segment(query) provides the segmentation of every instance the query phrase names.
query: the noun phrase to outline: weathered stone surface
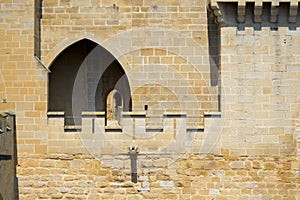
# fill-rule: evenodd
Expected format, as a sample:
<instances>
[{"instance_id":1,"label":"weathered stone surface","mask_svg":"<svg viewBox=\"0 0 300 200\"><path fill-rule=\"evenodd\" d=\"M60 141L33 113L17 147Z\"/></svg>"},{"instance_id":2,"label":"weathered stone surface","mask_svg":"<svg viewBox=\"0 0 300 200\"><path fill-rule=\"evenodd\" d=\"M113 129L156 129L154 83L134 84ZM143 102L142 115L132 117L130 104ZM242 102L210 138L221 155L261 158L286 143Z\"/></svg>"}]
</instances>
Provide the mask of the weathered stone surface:
<instances>
[{"instance_id":1,"label":"weathered stone surface","mask_svg":"<svg viewBox=\"0 0 300 200\"><path fill-rule=\"evenodd\" d=\"M179 196L184 196L201 199L208 196L213 197L217 196L223 199L227 199L234 195L241 195L245 198L253 199L253 196L260 195L274 199L285 196L292 198L299 196L299 184L297 180L299 176L299 171L287 168L273 168L276 159L276 166L284 166L291 162L296 166L297 160L292 157L279 159L276 157L237 158L237 160L223 158L219 161L217 157L210 156L200 159L205 166L214 161L217 166L223 162L224 169L200 169L196 168L192 165L187 165L183 161L178 167L185 171L194 171L193 175L188 175L177 173L177 170L165 168L164 171L154 170L149 174L140 176L137 184L130 182L130 173L105 167L107 173L102 175L90 173L89 176L84 175L89 169L82 169L80 174L75 174L68 168L64 168L63 165L55 166L58 170L62 170L64 175L61 179L50 173L45 175L42 170L37 170L34 176L30 175L26 175L26 170L20 170L19 178L20 192L21 197L28 198L30 197L44 199L51 198L55 199L74 198L83 199L87 197L97 197L105 199L122 199L126 198L149 199L153 198L160 199L178 199ZM243 163L249 163L250 166L256 166L259 162L261 167L249 168L245 169ZM192 163L200 158L196 156L186 156ZM87 163L98 162L93 159L87 159L83 156L83 161ZM48 186L43 195L37 191ZM122 179L111 179L111 175L122 177ZM32 160L39 162L44 160L37 157ZM26 169L27 165L20 165L19 169ZM118 154L115 158L123 159ZM103 170L101 163L99 164L100 170ZM70 162L67 160L60 160L63 162ZM59 161L53 159L53 163ZM148 188L144 191L140 188ZM291 192L285 193L287 189ZM138 159L145 159L141 157Z\"/></svg>"},{"instance_id":2,"label":"weathered stone surface","mask_svg":"<svg viewBox=\"0 0 300 200\"><path fill-rule=\"evenodd\" d=\"M231 164L231 168L234 169L242 169L246 166L244 166L244 162L242 161L233 161Z\"/></svg>"},{"instance_id":3,"label":"weathered stone surface","mask_svg":"<svg viewBox=\"0 0 300 200\"><path fill-rule=\"evenodd\" d=\"M160 181L160 187L174 187L174 182L172 181Z\"/></svg>"},{"instance_id":4,"label":"weathered stone surface","mask_svg":"<svg viewBox=\"0 0 300 200\"><path fill-rule=\"evenodd\" d=\"M300 83L300 44L298 1L238 1L214 0L210 1L198 0L143 1L135 0L96 1L92 0L43 0L40 28L36 29L34 3L41 1L17 0L2 0L0 19L0 110L15 112L18 158L17 173L20 199L213 199L299 199L300 137ZM105 132L105 116L114 116L105 108L86 120L82 120L82 127L75 128L78 132L65 126L64 110L50 110L49 77L53 74L51 65L71 46L82 40L93 41L108 51L95 57L105 60L105 54L112 54L128 78L133 111L120 127ZM70 61L77 59L90 49L88 44L86 48L78 49L76 56L68 53L59 67L64 77L57 82L56 90L60 90L74 71L64 71ZM138 183L131 183L131 163L127 153L134 140L140 152L137 157ZM140 194L137 190L149 184L151 191ZM172 187L160 187L163 181L169 182ZM71 100L74 85L70 85L69 98ZM41 39L37 42L37 33L40 29ZM94 74L97 79L91 79L97 86L98 74ZM0 139L0 148L7 145ZM7 129L0 124L1 133ZM5 193L0 186L0 195ZM77 65L93 63L89 61ZM163 115L167 111L173 115ZM6 180L5 174L0 179ZM214 111L222 111L220 115ZM101 67L96 63L95 68Z\"/></svg>"}]
</instances>

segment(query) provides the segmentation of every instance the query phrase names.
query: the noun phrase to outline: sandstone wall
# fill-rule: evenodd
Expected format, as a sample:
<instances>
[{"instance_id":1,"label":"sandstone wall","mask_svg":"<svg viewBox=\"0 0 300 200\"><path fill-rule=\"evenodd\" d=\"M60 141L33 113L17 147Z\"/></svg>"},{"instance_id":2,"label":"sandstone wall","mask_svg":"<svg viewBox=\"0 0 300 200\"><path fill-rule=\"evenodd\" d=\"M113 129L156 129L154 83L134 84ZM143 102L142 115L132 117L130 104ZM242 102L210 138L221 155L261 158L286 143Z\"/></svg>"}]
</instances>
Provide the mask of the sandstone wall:
<instances>
[{"instance_id":1,"label":"sandstone wall","mask_svg":"<svg viewBox=\"0 0 300 200\"><path fill-rule=\"evenodd\" d=\"M155 1L93 1L43 0L41 30L41 63L34 58L34 4L32 0L2 0L0 8L0 88L1 110L15 112L16 122L19 166L18 173L21 199L87 199L213 199L299 199L299 148L300 73L299 66L299 24L293 21L299 21L297 1L293 1L293 9L288 4L284 4L278 19L284 19L278 28L265 24L261 28L251 21L257 18L252 15L248 16L241 11L239 16L246 16L247 25L243 29L236 25L220 25L220 29L212 24L206 1L177 0ZM142 110L146 104L153 108L149 114L162 116L164 110L170 111L185 112L190 116L200 116L206 111L218 111L218 95L221 95L221 114L220 123L194 124L199 127L190 127L196 139L185 157L173 157L167 154L147 154L141 151L138 157L138 184L131 183L129 155L125 152L121 154L96 156L90 154L82 143L78 132L65 132L64 122L57 119L53 121L47 116L48 92L48 69L54 60L66 47L84 38L97 42L113 54L121 64L129 78L133 99L133 110ZM174 131L166 135L157 134L157 139L143 144L156 147L174 138ZM130 143L121 139L128 137L120 134L107 135L119 141L119 146L124 148ZM231 20L236 17L232 12L220 9ZM212 76L216 79L216 73L220 72L219 84L212 84ZM206 154L214 152L215 156L199 156L200 150ZM215 17L220 20L220 12L213 6ZM200 149L203 144L210 144L206 149ZM150 192L141 193L137 190L147 191L150 183ZM241 1L240 10L245 5Z\"/></svg>"},{"instance_id":2,"label":"sandstone wall","mask_svg":"<svg viewBox=\"0 0 300 200\"><path fill-rule=\"evenodd\" d=\"M18 171L20 188L20 199L126 199L190 199L194 200L207 199L299 199L299 181L300 177L299 170L299 163L292 157L222 157L191 155L184 157L164 168L167 164L161 159L161 155L155 155L150 159L143 160L143 155L138 156L138 182L134 185L130 180L130 171L129 156L114 156L108 155L108 159L113 159L123 166L121 171L108 167L104 164L88 155L81 155L57 154L43 155L35 154L18 158L20 166Z\"/></svg>"},{"instance_id":3,"label":"sandstone wall","mask_svg":"<svg viewBox=\"0 0 300 200\"><path fill-rule=\"evenodd\" d=\"M297 124L300 114L299 94L300 90L299 79L300 74L299 57L299 41L300 34L298 26L300 22L292 21L292 9L299 10L298 7L294 8L292 3L289 7L287 4L279 4L277 7L279 11L277 14L273 11L273 5L256 3L245 6L238 6L221 4L220 7L223 11L225 23L221 27L221 64L222 68L221 72L223 105L224 125L222 136L222 147L230 149L230 155L256 155L260 154L271 155L289 155L296 154L297 150L297 141L299 137L297 129ZM274 25L274 17L278 24ZM241 18L245 20L237 23ZM237 14L228 15L232 12ZM296 15L297 21L300 17Z\"/></svg>"},{"instance_id":4,"label":"sandstone wall","mask_svg":"<svg viewBox=\"0 0 300 200\"><path fill-rule=\"evenodd\" d=\"M43 1L43 15L41 26L42 59L48 68L54 58L69 44L84 38L93 40L108 50L118 59L128 76L133 96L133 110L143 110L145 104L157 114L161 114L167 110L178 110L186 112L190 115L200 115L207 111L213 111L218 109L216 88L210 86L210 73L207 33L207 19L206 6L204 2L182 1L159 2L143 1L117 1L113 2L105 1L100 2L94 1L63 2L51 1ZM166 88L174 94L169 99L164 96L169 94L159 88L153 89L156 85Z\"/></svg>"},{"instance_id":5,"label":"sandstone wall","mask_svg":"<svg viewBox=\"0 0 300 200\"><path fill-rule=\"evenodd\" d=\"M16 118L17 140L19 153L34 152L44 153L47 149L46 133L47 121L46 113L47 91L47 72L37 64L34 58L34 34L34 20L33 16L34 6L33 1L1 1L1 8L0 45L1 49L0 58L1 82L3 83L1 89L1 111L10 111L16 114Z\"/></svg>"},{"instance_id":6,"label":"sandstone wall","mask_svg":"<svg viewBox=\"0 0 300 200\"><path fill-rule=\"evenodd\" d=\"M210 86L210 73L207 32L207 12L205 3L191 1L149 2L133 1L129 4L125 1L117 1L113 3L106 1L60 1L44 0L42 6L41 31L41 63L33 58L34 28L34 6L32 1L13 2L8 0L1 5L3 10L1 32L2 61L1 66L1 79L3 83L2 99L6 98L8 103L14 104L12 109L17 115L17 123L19 152L26 153L47 153L48 144L47 105L48 85L47 81L48 73L47 69L63 49L81 39L86 38L94 41L106 48L117 58L122 65L128 77L132 88L134 110L143 110L145 105L149 105L151 111L149 113L155 115L162 115L163 111L175 110L185 112L190 116L200 116L206 111L214 111L218 110L217 96L218 92L216 86Z\"/></svg>"}]
</instances>

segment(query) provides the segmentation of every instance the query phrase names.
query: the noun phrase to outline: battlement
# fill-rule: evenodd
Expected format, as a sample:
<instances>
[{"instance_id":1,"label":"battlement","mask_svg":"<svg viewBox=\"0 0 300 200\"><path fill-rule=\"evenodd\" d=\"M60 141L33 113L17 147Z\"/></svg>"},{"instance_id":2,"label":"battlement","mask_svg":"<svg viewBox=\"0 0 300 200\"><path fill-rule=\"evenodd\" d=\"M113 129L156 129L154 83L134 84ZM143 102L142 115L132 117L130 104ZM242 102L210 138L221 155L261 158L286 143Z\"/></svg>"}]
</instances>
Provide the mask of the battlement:
<instances>
[{"instance_id":1,"label":"battlement","mask_svg":"<svg viewBox=\"0 0 300 200\"><path fill-rule=\"evenodd\" d=\"M48 112L49 144L56 141L61 143L64 136L68 137L76 135L76 137L88 149L92 149L94 154L106 154L110 153L115 154L122 153L126 153L133 140L140 149L141 153L151 153L155 152L174 153L183 153L187 151L198 152L201 147L204 153L208 153L212 148L203 144L208 142L210 145L219 141L204 141L209 134L213 136L219 133L221 124L221 113L217 112L206 112L203 117L188 117L185 113L177 112L166 112L163 116L151 117L147 116L145 112L123 112L119 121L107 121L104 112L82 112L81 125L69 126L65 126L65 121L64 112ZM73 148L68 145L60 145L59 148L49 145L49 152L56 153L65 152L69 148ZM193 122L193 126L188 126L190 120ZM218 154L220 149L216 148L214 152ZM196 118L199 124L194 124ZM202 143L202 147L198 145ZM154 119L156 122L152 123ZM64 141L68 144L67 140ZM159 120L159 126L157 122Z\"/></svg>"}]
</instances>

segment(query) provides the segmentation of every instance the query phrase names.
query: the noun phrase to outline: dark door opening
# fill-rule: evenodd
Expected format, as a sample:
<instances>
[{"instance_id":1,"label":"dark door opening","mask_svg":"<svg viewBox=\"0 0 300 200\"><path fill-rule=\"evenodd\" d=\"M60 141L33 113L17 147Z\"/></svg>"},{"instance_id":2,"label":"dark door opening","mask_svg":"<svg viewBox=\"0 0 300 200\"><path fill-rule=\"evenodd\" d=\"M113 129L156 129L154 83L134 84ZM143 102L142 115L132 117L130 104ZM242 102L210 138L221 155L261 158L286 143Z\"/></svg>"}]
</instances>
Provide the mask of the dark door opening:
<instances>
[{"instance_id":1,"label":"dark door opening","mask_svg":"<svg viewBox=\"0 0 300 200\"><path fill-rule=\"evenodd\" d=\"M116 126L120 125L121 112L123 109L123 103L122 96L118 90L114 89L108 94L106 104L106 124L109 126Z\"/></svg>"}]
</instances>

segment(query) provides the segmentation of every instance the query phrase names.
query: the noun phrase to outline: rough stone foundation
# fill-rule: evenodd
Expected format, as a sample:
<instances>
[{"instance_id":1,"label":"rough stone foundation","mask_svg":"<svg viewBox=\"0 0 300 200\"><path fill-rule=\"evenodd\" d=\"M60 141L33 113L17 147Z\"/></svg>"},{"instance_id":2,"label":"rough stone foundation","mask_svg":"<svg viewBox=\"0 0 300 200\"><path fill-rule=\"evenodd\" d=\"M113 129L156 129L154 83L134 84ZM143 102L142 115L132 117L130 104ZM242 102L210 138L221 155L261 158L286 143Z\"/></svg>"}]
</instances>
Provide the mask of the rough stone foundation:
<instances>
[{"instance_id":1,"label":"rough stone foundation","mask_svg":"<svg viewBox=\"0 0 300 200\"><path fill-rule=\"evenodd\" d=\"M154 156L151 160L147 159L147 154L138 158L139 167L138 172L138 184L131 183L130 170L126 167L129 160L129 156L115 156L115 159L124 163L124 168L117 170L107 166L91 156L82 154L76 155L59 154L45 155L38 155L36 154L20 157L18 171L19 176L20 194L20 199L114 199L118 200L153 199L190 199L194 200L207 199L274 199L278 200L285 199L299 199L300 195L300 163L294 156L282 157L228 157L208 155L204 157L197 155L191 155L185 156L176 162L166 167L164 158L169 156Z\"/></svg>"}]
</instances>

